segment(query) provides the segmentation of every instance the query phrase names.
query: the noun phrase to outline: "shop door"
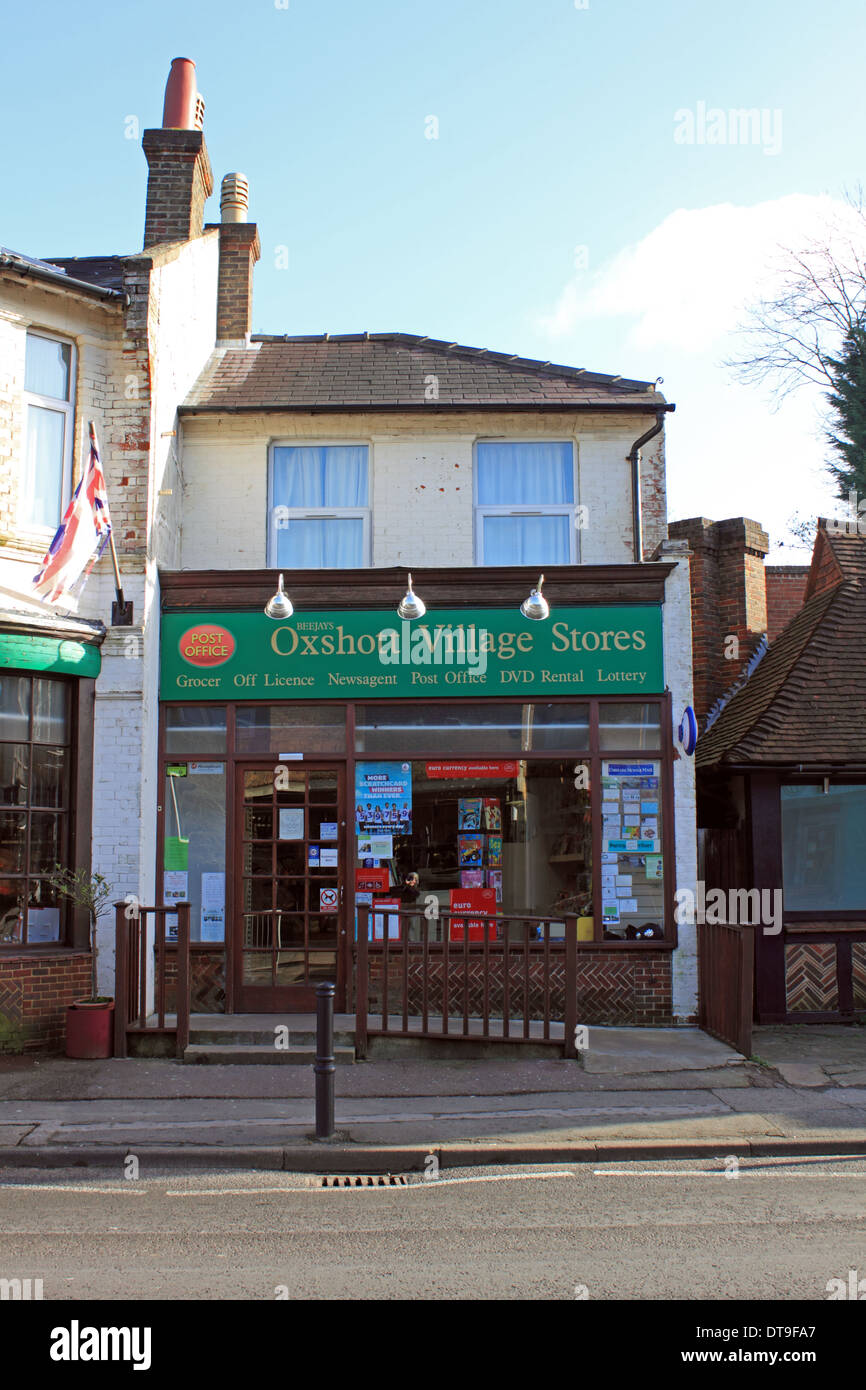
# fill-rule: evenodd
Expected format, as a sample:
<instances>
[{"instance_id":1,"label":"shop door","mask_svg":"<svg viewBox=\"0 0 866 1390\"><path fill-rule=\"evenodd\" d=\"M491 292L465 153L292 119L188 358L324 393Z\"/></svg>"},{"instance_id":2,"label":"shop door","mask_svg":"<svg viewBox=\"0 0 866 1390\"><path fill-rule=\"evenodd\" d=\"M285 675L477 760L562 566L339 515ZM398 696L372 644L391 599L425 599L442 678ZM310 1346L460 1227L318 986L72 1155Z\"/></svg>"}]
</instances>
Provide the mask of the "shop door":
<instances>
[{"instance_id":1,"label":"shop door","mask_svg":"<svg viewBox=\"0 0 866 1390\"><path fill-rule=\"evenodd\" d=\"M315 986L329 980L337 985L337 1008L343 1007L344 987L338 949L344 909L344 770L341 765L284 763L267 767L240 764L237 768L234 940L236 1012L312 1011L315 1007Z\"/></svg>"}]
</instances>

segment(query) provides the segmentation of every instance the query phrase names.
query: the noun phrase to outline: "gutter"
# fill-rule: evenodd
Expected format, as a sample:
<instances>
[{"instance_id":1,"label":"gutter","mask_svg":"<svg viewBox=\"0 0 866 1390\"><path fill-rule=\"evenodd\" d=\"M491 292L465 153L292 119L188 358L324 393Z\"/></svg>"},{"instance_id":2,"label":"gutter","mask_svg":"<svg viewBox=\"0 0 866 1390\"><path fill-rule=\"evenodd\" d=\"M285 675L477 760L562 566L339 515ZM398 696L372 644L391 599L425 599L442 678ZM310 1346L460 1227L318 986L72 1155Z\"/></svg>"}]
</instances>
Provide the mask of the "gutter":
<instances>
[{"instance_id":1,"label":"gutter","mask_svg":"<svg viewBox=\"0 0 866 1390\"><path fill-rule=\"evenodd\" d=\"M29 277L43 281L48 284L104 301L120 304L127 308L130 302L129 296L124 292L76 279L60 270L53 271L43 265L36 265L14 255L0 251L0 269L7 269L16 273L23 277Z\"/></svg>"},{"instance_id":2,"label":"gutter","mask_svg":"<svg viewBox=\"0 0 866 1390\"><path fill-rule=\"evenodd\" d=\"M5 608L0 610L0 632L46 637L62 640L75 640L101 647L107 634L106 626L99 620L94 621L71 616L56 615L52 617Z\"/></svg>"},{"instance_id":3,"label":"gutter","mask_svg":"<svg viewBox=\"0 0 866 1390\"><path fill-rule=\"evenodd\" d=\"M659 434L664 429L664 416L667 410L673 410L674 406L668 404L665 408L657 410L656 424L635 441L627 457L631 465L632 493L632 513L634 561L639 564L642 560L642 530L639 457L641 448Z\"/></svg>"}]
</instances>

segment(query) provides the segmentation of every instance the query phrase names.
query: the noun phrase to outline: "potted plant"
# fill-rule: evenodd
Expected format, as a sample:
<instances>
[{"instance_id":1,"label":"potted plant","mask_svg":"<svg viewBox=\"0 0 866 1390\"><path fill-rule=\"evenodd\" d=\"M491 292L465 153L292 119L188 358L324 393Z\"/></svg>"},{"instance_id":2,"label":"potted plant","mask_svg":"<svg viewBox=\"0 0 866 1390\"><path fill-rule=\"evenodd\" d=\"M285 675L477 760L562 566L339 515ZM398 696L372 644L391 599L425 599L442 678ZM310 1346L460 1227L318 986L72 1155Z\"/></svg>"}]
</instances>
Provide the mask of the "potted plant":
<instances>
[{"instance_id":1,"label":"potted plant","mask_svg":"<svg viewBox=\"0 0 866 1390\"><path fill-rule=\"evenodd\" d=\"M87 911L90 925L91 971L91 996L76 1001L66 1010L66 1056L74 1058L110 1058L113 1054L114 1001L112 997L100 995L98 991L98 952L97 937L99 920L110 911L111 887L102 875L79 868L72 870L56 864L53 872L46 876L49 883L76 907Z\"/></svg>"}]
</instances>

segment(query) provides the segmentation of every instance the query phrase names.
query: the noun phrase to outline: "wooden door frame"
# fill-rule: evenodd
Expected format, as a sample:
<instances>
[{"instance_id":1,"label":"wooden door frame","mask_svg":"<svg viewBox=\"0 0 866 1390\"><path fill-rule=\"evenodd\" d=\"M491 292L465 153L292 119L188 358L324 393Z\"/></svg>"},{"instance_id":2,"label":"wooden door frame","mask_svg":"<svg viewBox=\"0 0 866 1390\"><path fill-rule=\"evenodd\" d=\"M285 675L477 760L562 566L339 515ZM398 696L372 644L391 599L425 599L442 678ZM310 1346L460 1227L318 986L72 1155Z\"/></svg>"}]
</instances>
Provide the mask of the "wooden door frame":
<instances>
[{"instance_id":1,"label":"wooden door frame","mask_svg":"<svg viewBox=\"0 0 866 1390\"><path fill-rule=\"evenodd\" d=\"M238 1010L244 990L256 987L243 985L242 910L241 896L244 876L242 854L243 774L247 771L271 771L279 760L279 754L236 757L232 759L233 788L227 826L231 825L231 839L226 863L231 865L230 915L226 939L226 969L231 982L231 1012ZM339 871L340 899L337 915L335 1007L339 1012L345 1010L346 980L344 941L347 936L346 917L352 897L350 883L347 801L349 795L346 757L313 755L296 760L283 760L285 765L305 772L334 771L338 778L338 795L337 806ZM311 991L307 1002L257 1010L244 1006L240 1011L273 1012L275 1017L286 1012L313 1012L315 1005L315 984L295 987ZM307 882L314 882L306 873ZM307 833L304 843L311 837Z\"/></svg>"}]
</instances>

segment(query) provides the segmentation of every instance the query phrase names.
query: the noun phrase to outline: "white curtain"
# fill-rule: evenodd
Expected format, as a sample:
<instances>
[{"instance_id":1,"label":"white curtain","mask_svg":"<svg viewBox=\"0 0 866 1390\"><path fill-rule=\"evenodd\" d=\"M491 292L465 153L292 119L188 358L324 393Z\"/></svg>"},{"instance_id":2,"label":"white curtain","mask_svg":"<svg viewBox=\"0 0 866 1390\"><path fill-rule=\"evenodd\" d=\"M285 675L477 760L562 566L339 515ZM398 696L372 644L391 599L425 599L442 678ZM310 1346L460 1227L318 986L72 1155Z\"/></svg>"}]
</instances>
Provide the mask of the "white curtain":
<instances>
[{"instance_id":1,"label":"white curtain","mask_svg":"<svg viewBox=\"0 0 866 1390\"><path fill-rule=\"evenodd\" d=\"M482 443L477 446L477 499L480 506L559 505L574 503L573 447L567 442L515 443Z\"/></svg>"},{"instance_id":2,"label":"white curtain","mask_svg":"<svg viewBox=\"0 0 866 1390\"><path fill-rule=\"evenodd\" d=\"M367 446L290 447L274 448L273 505L291 508L327 508L366 507L368 502Z\"/></svg>"}]
</instances>

